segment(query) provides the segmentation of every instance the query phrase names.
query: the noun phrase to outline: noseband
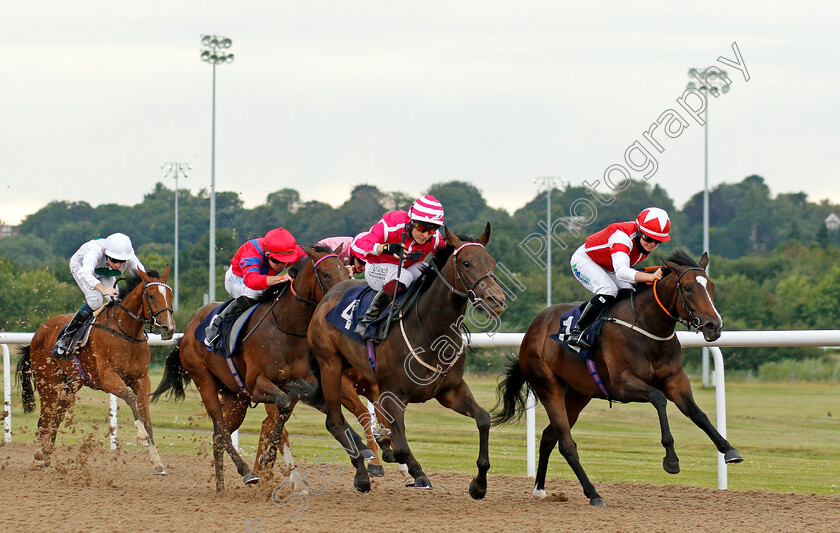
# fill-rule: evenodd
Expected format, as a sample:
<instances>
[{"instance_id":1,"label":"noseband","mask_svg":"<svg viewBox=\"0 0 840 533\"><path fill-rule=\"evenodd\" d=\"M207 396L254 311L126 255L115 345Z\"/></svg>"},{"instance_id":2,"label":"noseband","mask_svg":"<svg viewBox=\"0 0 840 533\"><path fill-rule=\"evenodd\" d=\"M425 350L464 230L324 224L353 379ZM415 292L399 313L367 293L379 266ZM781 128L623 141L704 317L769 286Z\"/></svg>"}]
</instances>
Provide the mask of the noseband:
<instances>
[{"instance_id":1,"label":"noseband","mask_svg":"<svg viewBox=\"0 0 840 533\"><path fill-rule=\"evenodd\" d=\"M485 248L481 243L475 242L467 242L462 244L452 253L454 277L452 284L449 282L435 265L434 260L430 263L438 276L450 290L453 293L466 298L475 306L484 301L475 293L474 288L485 278L489 278L496 282L495 275L491 269L475 280L465 292L459 290L455 288L456 278L462 287L468 286L464 280L465 276L462 276L457 261L457 254L464 248L468 246L479 246Z\"/></svg>"},{"instance_id":2,"label":"noseband","mask_svg":"<svg viewBox=\"0 0 840 533\"><path fill-rule=\"evenodd\" d=\"M682 287L680 281L683 275L692 270L699 270L705 274L705 269L698 267L689 267L681 272L676 278L676 291L679 296L684 309L690 318L690 322L682 319L677 312L677 316L673 316L662 303L658 296L657 289L657 282L660 280L655 280L653 284L653 293L656 301L660 308L672 319L690 329L699 330L702 324L702 320L697 316L688 304L684 296Z\"/></svg>"}]
</instances>

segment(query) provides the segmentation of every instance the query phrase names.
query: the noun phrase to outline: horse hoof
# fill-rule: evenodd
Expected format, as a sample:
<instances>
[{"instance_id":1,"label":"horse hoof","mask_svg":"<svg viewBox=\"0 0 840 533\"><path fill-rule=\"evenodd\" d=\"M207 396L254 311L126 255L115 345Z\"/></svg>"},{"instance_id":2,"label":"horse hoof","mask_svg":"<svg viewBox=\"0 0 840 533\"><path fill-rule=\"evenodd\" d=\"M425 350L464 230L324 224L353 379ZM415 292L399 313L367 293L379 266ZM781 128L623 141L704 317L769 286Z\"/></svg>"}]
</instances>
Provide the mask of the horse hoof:
<instances>
[{"instance_id":1,"label":"horse hoof","mask_svg":"<svg viewBox=\"0 0 840 533\"><path fill-rule=\"evenodd\" d=\"M429 480L426 476L422 476L415 478L413 485L414 489L432 490L433 488Z\"/></svg>"},{"instance_id":2,"label":"horse hoof","mask_svg":"<svg viewBox=\"0 0 840 533\"><path fill-rule=\"evenodd\" d=\"M725 464L731 464L743 462L743 458L740 454L736 449L732 448L724 454Z\"/></svg>"},{"instance_id":3,"label":"horse hoof","mask_svg":"<svg viewBox=\"0 0 840 533\"><path fill-rule=\"evenodd\" d=\"M361 493L368 493L371 489L371 485L370 480L368 476L361 476L357 475L354 479L353 485L356 490Z\"/></svg>"},{"instance_id":4,"label":"horse hoof","mask_svg":"<svg viewBox=\"0 0 840 533\"><path fill-rule=\"evenodd\" d=\"M243 476L243 480L246 485L250 485L255 484L259 482L259 477L256 473L252 472L249 472Z\"/></svg>"},{"instance_id":5,"label":"horse hoof","mask_svg":"<svg viewBox=\"0 0 840 533\"><path fill-rule=\"evenodd\" d=\"M385 470L383 465L378 465L368 463L367 470L370 476L377 477L385 477Z\"/></svg>"},{"instance_id":6,"label":"horse hoof","mask_svg":"<svg viewBox=\"0 0 840 533\"><path fill-rule=\"evenodd\" d=\"M392 449L383 449L381 452L382 460L389 463L396 463L396 460Z\"/></svg>"},{"instance_id":7,"label":"horse hoof","mask_svg":"<svg viewBox=\"0 0 840 533\"><path fill-rule=\"evenodd\" d=\"M486 494L486 482L482 486L475 477L470 484L469 489L469 493L473 499L478 500L483 499Z\"/></svg>"},{"instance_id":8,"label":"horse hoof","mask_svg":"<svg viewBox=\"0 0 840 533\"><path fill-rule=\"evenodd\" d=\"M680 471L680 467L679 460L674 461L670 461L664 458L663 463L663 468L667 473L672 474L678 474Z\"/></svg>"},{"instance_id":9,"label":"horse hoof","mask_svg":"<svg viewBox=\"0 0 840 533\"><path fill-rule=\"evenodd\" d=\"M166 469L163 465L155 467L154 475L168 475L168 471Z\"/></svg>"},{"instance_id":10,"label":"horse hoof","mask_svg":"<svg viewBox=\"0 0 840 533\"><path fill-rule=\"evenodd\" d=\"M598 497L590 500L590 505L593 506L602 508L606 508L606 505L604 499L600 497Z\"/></svg>"},{"instance_id":11,"label":"horse hoof","mask_svg":"<svg viewBox=\"0 0 840 533\"><path fill-rule=\"evenodd\" d=\"M139 437L135 440L138 446L147 447L150 445L150 440L146 438L147 439L144 439Z\"/></svg>"},{"instance_id":12,"label":"horse hoof","mask_svg":"<svg viewBox=\"0 0 840 533\"><path fill-rule=\"evenodd\" d=\"M369 461L376 458L376 456L371 450L367 448L363 448L361 451L363 458L365 461Z\"/></svg>"}]
</instances>

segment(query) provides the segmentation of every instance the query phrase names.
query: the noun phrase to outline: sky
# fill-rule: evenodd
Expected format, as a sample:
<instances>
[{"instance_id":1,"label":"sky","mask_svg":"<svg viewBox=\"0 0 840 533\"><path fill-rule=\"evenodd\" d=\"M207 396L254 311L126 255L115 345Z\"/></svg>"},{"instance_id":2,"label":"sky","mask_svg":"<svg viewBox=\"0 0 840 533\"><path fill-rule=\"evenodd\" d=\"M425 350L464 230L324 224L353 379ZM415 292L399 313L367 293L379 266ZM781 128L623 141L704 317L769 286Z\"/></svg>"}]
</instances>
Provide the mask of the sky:
<instances>
[{"instance_id":1,"label":"sky","mask_svg":"<svg viewBox=\"0 0 840 533\"><path fill-rule=\"evenodd\" d=\"M215 189L239 192L246 208L264 203L267 194L286 187L299 190L302 198L340 205L358 183L417 196L436 183L461 179L477 185L490 205L514 212L538 193L534 178L553 177L574 185L599 181L602 192L618 186L617 164L630 170L624 154L636 141L656 159L656 171L646 179L665 188L679 208L704 186L704 128L678 104L689 81L689 68L723 67L728 73L732 90L708 101L708 186L738 182L752 173L764 177L773 194L805 191L811 201L839 202L837 128L840 118L840 6L832 2L703 1L563 2L557 0L481 1L324 0L204 1L5 0L0 29L2 80L0 84L0 220L13 225L52 201L135 204L159 182L174 190L175 181L162 175L164 162L186 162L193 168L177 185L195 193L211 184L213 68L199 59L203 33L232 38L235 61L215 68ZM681 114L686 122L673 139L654 129L660 152L643 135L669 109ZM717 58L735 61L737 46L744 69L731 68ZM644 155L636 149L634 160L641 169Z\"/></svg>"}]
</instances>

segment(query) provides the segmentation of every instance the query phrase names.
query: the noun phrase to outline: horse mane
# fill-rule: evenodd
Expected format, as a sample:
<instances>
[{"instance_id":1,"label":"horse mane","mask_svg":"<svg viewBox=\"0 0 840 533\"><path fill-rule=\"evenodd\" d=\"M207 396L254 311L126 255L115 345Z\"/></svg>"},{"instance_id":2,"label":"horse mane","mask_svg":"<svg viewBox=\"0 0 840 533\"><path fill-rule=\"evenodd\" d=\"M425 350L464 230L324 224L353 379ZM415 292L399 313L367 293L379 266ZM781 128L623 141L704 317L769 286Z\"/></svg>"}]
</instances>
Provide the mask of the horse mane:
<instances>
[{"instance_id":1,"label":"horse mane","mask_svg":"<svg viewBox=\"0 0 840 533\"><path fill-rule=\"evenodd\" d=\"M311 247L312 251L319 252L331 252L333 251L329 246L320 244L316 244Z\"/></svg>"},{"instance_id":2,"label":"horse mane","mask_svg":"<svg viewBox=\"0 0 840 533\"><path fill-rule=\"evenodd\" d=\"M698 263L691 257L688 253L681 249L676 249L672 254L664 259L666 261L672 262L682 266L695 267L699 267Z\"/></svg>"},{"instance_id":3,"label":"horse mane","mask_svg":"<svg viewBox=\"0 0 840 533\"><path fill-rule=\"evenodd\" d=\"M125 283L119 287L119 297L121 300L128 296L137 286L143 283L141 279L137 274L129 273L124 278ZM149 276L156 279L160 278L160 272L154 269L150 269L145 272Z\"/></svg>"}]
</instances>

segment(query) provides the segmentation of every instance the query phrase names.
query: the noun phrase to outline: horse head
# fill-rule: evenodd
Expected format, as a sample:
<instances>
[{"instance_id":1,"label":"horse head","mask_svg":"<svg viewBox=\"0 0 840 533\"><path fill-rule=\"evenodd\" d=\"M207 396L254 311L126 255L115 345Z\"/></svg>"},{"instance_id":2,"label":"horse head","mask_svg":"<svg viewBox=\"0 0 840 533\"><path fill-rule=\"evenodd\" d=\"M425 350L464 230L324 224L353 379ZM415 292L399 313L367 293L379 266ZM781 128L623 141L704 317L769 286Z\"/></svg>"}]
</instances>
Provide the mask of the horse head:
<instances>
[{"instance_id":1,"label":"horse head","mask_svg":"<svg viewBox=\"0 0 840 533\"><path fill-rule=\"evenodd\" d=\"M713 302L714 292L714 284L708 277L705 270L709 262L708 253L704 253L698 266L691 261L675 261L679 254L663 260L662 265L674 274L676 297L682 304L676 306L676 314L691 327L702 332L706 341L710 342L719 339L724 323Z\"/></svg>"},{"instance_id":2,"label":"horse head","mask_svg":"<svg viewBox=\"0 0 840 533\"><path fill-rule=\"evenodd\" d=\"M454 250L445 268L451 268L453 273L442 272L446 278L453 279L452 285L453 291L468 298L473 305L485 312L490 316L499 317L505 309L505 296L495 277L494 270L496 262L488 253L485 246L489 241L492 226L488 222L483 233L474 241L461 240L457 235L451 232L444 225L444 233L446 241Z\"/></svg>"},{"instance_id":3,"label":"horse head","mask_svg":"<svg viewBox=\"0 0 840 533\"><path fill-rule=\"evenodd\" d=\"M138 275L142 282L142 316L150 323L159 329L162 340L168 340L172 338L176 328L173 316L172 301L173 290L167 283L169 272L169 265L166 265L163 274L158 277L156 271L145 272L138 269Z\"/></svg>"},{"instance_id":4,"label":"horse head","mask_svg":"<svg viewBox=\"0 0 840 533\"><path fill-rule=\"evenodd\" d=\"M338 255L342 249L343 244L333 251L327 247L317 246L310 248L304 248L306 255L292 267L292 272L295 279L292 286L298 293L303 292L309 299L318 303L331 288L342 281L350 279L350 275Z\"/></svg>"}]
</instances>

